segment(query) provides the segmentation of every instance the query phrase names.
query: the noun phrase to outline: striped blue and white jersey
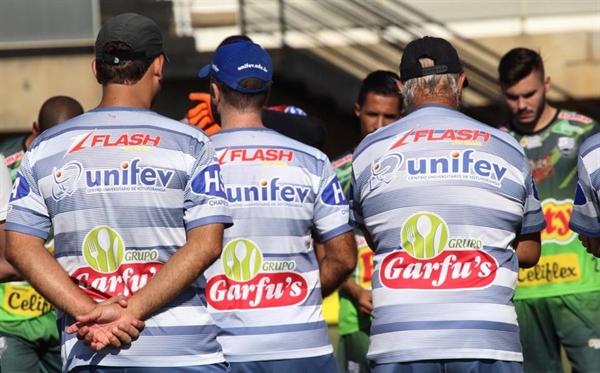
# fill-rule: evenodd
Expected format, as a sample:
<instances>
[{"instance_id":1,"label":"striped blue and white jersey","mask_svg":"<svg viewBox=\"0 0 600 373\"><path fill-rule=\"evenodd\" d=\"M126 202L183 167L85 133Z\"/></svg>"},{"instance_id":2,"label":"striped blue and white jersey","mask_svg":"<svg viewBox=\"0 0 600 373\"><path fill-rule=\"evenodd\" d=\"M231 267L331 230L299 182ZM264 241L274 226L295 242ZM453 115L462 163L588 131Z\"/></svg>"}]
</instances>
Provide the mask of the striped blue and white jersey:
<instances>
[{"instance_id":1,"label":"striped blue and white jersey","mask_svg":"<svg viewBox=\"0 0 600 373\"><path fill-rule=\"evenodd\" d=\"M225 232L223 255L205 273L207 280L206 296L208 308L220 329L218 340L222 346L227 360L233 362L257 361L302 358L324 355L332 352L327 326L322 315L322 301L318 263L311 242L311 229L323 242L351 230L348 221L348 204L328 159L322 152L279 134L273 130L260 128L221 130L211 137L221 166L234 225Z\"/></svg>"},{"instance_id":2,"label":"striped blue and white jersey","mask_svg":"<svg viewBox=\"0 0 600 373\"><path fill-rule=\"evenodd\" d=\"M35 140L25 156L14 184L6 229L40 237L45 240L52 224L54 231L55 257L72 279L93 299L101 301L119 294L130 296L147 283L186 241L186 231L192 228L214 223L232 224L231 218L214 149L209 139L198 129L145 110L121 108L106 108L93 110L46 131ZM222 350L216 339L217 327L203 303L201 279L188 288L146 320L146 326L139 338L126 349L107 349L95 354L73 335L67 335L63 330L74 321L70 316L61 313L57 315L62 336L64 369L69 370L81 365L165 367L210 364L224 361Z\"/></svg>"},{"instance_id":3,"label":"striped blue and white jersey","mask_svg":"<svg viewBox=\"0 0 600 373\"><path fill-rule=\"evenodd\" d=\"M415 111L399 121L378 130L364 139L354 153L350 203L351 224L370 233L376 246L374 275L372 280L374 309L368 358L378 363L386 363L444 359L489 359L511 361L522 361L518 324L512 300L517 280L518 262L513 244L516 235L539 232L545 224L529 165L522 148L510 135L478 122L454 110L438 106L426 106Z\"/></svg>"},{"instance_id":4,"label":"striped blue and white jersey","mask_svg":"<svg viewBox=\"0 0 600 373\"><path fill-rule=\"evenodd\" d=\"M592 237L600 237L600 134L596 134L587 139L581 146L579 150L578 163L578 182L574 204L569 226L570 229L580 234Z\"/></svg>"}]
</instances>

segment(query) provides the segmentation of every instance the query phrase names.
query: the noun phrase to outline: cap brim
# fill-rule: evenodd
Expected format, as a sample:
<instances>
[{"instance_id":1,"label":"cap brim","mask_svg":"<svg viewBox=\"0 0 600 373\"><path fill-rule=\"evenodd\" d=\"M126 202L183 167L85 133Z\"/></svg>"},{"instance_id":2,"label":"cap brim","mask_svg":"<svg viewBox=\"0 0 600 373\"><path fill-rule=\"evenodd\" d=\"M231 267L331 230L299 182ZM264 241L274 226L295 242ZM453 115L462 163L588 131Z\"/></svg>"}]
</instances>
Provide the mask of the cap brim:
<instances>
[{"instance_id":1,"label":"cap brim","mask_svg":"<svg viewBox=\"0 0 600 373\"><path fill-rule=\"evenodd\" d=\"M198 76L202 78L208 76L210 72L211 68L211 64L210 63L206 65L199 71Z\"/></svg>"}]
</instances>

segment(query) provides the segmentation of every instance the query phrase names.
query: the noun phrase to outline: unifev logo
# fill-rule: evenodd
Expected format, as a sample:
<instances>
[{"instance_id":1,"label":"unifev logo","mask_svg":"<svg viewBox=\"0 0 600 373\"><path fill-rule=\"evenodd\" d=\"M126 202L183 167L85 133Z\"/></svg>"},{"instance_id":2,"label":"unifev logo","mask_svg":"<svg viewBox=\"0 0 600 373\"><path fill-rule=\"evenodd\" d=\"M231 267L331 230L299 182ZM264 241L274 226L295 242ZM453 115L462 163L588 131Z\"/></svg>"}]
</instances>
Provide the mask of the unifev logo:
<instances>
[{"instance_id":1,"label":"unifev logo","mask_svg":"<svg viewBox=\"0 0 600 373\"><path fill-rule=\"evenodd\" d=\"M71 276L85 292L93 298L99 300L103 300L119 294L128 296L134 293L146 284L158 271L164 263L158 261L159 257L158 250L126 250L123 240L117 231L107 226L99 226L92 229L86 234L81 247L82 255L88 266L76 269Z\"/></svg>"},{"instance_id":2,"label":"unifev logo","mask_svg":"<svg viewBox=\"0 0 600 373\"><path fill-rule=\"evenodd\" d=\"M396 251L388 255L383 259L379 273L381 283L388 288L397 289L438 289L481 288L490 285L495 278L498 267L496 260L489 254L483 250L483 242L479 239L468 237L451 237L447 223L442 218L435 214L427 212L422 212L411 215L404 223L401 233L401 240L404 250Z\"/></svg>"},{"instance_id":3,"label":"unifev logo","mask_svg":"<svg viewBox=\"0 0 600 373\"><path fill-rule=\"evenodd\" d=\"M499 187L508 169L497 163L483 159L477 159L473 157L478 153L472 149L467 149L462 151L454 151L447 157L411 158L406 160L406 164L407 180L411 181L432 180L445 180L462 179L477 182L484 182Z\"/></svg>"},{"instance_id":4,"label":"unifev logo","mask_svg":"<svg viewBox=\"0 0 600 373\"><path fill-rule=\"evenodd\" d=\"M559 201L551 198L542 201L542 208L547 227L541 232L541 237L542 243L551 243L564 244L569 243L575 239L576 235L574 232L569 229L569 223L572 212L573 201L569 199Z\"/></svg>"},{"instance_id":5,"label":"unifev logo","mask_svg":"<svg viewBox=\"0 0 600 373\"><path fill-rule=\"evenodd\" d=\"M403 162L403 155L396 153L389 153L371 165L370 189L373 190L379 187L384 184L389 184L395 177L398 170Z\"/></svg>"},{"instance_id":6,"label":"unifev logo","mask_svg":"<svg viewBox=\"0 0 600 373\"><path fill-rule=\"evenodd\" d=\"M74 142L70 147L67 152L69 154L83 150L98 147L128 147L132 146L155 147L159 145L161 139L159 135L154 137L148 134L140 133L115 135L107 134L94 134L95 130L93 130L85 134L77 137Z\"/></svg>"},{"instance_id":7,"label":"unifev logo","mask_svg":"<svg viewBox=\"0 0 600 373\"><path fill-rule=\"evenodd\" d=\"M141 166L141 158L135 158L129 161L123 161L119 167L104 169L90 169L84 171L84 177L87 194L102 193L127 192L165 192L168 185L174 175L174 171L150 166Z\"/></svg>"},{"instance_id":8,"label":"unifev logo","mask_svg":"<svg viewBox=\"0 0 600 373\"><path fill-rule=\"evenodd\" d=\"M259 181L259 185L240 185L228 184L226 188L228 201L239 205L250 206L276 206L299 207L307 201L311 188L297 185L281 183L279 177L274 177L270 179L263 179Z\"/></svg>"},{"instance_id":9,"label":"unifev logo","mask_svg":"<svg viewBox=\"0 0 600 373\"><path fill-rule=\"evenodd\" d=\"M224 247L221 259L224 274L214 276L208 280L206 289L207 301L210 306L218 310L249 309L255 309L290 306L302 303L308 295L308 285L303 276L295 272L295 261L265 261L258 246L250 240L242 238L229 241Z\"/></svg>"},{"instance_id":10,"label":"unifev logo","mask_svg":"<svg viewBox=\"0 0 600 373\"><path fill-rule=\"evenodd\" d=\"M200 172L192 181L191 186L194 193L218 198L227 199L225 192L225 186L222 177L220 166L217 164L211 164Z\"/></svg>"},{"instance_id":11,"label":"unifev logo","mask_svg":"<svg viewBox=\"0 0 600 373\"><path fill-rule=\"evenodd\" d=\"M390 146L389 150L391 150L412 143L423 141L431 142L434 141L451 142L456 145L474 145L481 146L483 142L488 142L491 137L490 133L482 131L469 129L446 129L442 130L424 129L416 130L416 127L414 127L403 134L399 139Z\"/></svg>"},{"instance_id":12,"label":"unifev logo","mask_svg":"<svg viewBox=\"0 0 600 373\"><path fill-rule=\"evenodd\" d=\"M52 197L56 202L68 196L70 196L76 191L79 180L83 172L83 168L80 162L69 162L58 169L55 167L52 172L53 181L52 190Z\"/></svg>"}]
</instances>

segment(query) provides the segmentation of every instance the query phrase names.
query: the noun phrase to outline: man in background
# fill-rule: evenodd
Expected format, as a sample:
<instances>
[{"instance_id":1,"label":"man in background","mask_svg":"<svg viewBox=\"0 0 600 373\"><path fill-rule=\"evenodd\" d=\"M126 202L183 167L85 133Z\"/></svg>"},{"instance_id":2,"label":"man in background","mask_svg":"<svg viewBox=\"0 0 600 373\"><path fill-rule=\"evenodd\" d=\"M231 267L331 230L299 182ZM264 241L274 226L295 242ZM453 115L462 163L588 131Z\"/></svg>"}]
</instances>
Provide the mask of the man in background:
<instances>
[{"instance_id":1,"label":"man in background","mask_svg":"<svg viewBox=\"0 0 600 373\"><path fill-rule=\"evenodd\" d=\"M339 318L338 327L340 338L337 351L337 360L340 373L370 373L369 363L366 357L368 351L372 306L371 280L373 273L373 251L369 247L361 231L355 228L354 233L358 251L357 260L357 265L354 271L342 284L339 290ZM354 106L354 112L359 121L360 131L363 138L369 134L400 119L403 112L402 107L402 100L396 82L400 79L398 75L390 71L377 70L368 74L361 84L356 102ZM345 195L348 196L351 175L352 150L333 160L332 164Z\"/></svg>"},{"instance_id":2,"label":"man in background","mask_svg":"<svg viewBox=\"0 0 600 373\"><path fill-rule=\"evenodd\" d=\"M512 303L519 266L532 266L538 261L540 247L539 232L545 225L526 158L521 147L510 135L479 122L459 112L462 91L468 82L456 50L448 41L433 36L410 41L401 57L399 86L408 115L392 125L381 128L365 138L353 154L351 189L351 224L363 230L366 240L375 251L372 289L373 315L368 356L374 373L462 373L466 372L519 373L523 370L516 315Z\"/></svg>"},{"instance_id":3,"label":"man in background","mask_svg":"<svg viewBox=\"0 0 600 373\"><path fill-rule=\"evenodd\" d=\"M600 131L598 123L590 118L575 112L557 109L547 101L547 94L551 87L550 77L545 75L544 66L541 56L535 51L525 48L514 48L503 56L498 67L500 85L512 118L503 128L516 138L525 150L538 191L547 225L542 234L542 257L534 268L520 270L518 285L515 296L515 305L519 321L524 359L524 369L526 373L545 373L562 372L560 345L564 347L569 360L575 372L596 372L600 366L600 350L593 341L600 341L600 274L596 260L586 252L575 232L568 229L569 220L573 206L573 195L577 182L576 174L578 149L586 138Z\"/></svg>"},{"instance_id":4,"label":"man in background","mask_svg":"<svg viewBox=\"0 0 600 373\"><path fill-rule=\"evenodd\" d=\"M302 109L289 105L278 105L274 106L265 106L262 111L261 119L265 126L274 130L286 136L318 149L322 149L326 138L326 128L324 122L319 118L308 115ZM189 99L193 101L199 101L200 103L189 110L186 119L188 123L197 126L210 136L220 130L220 125L214 119L210 103L210 95L207 93L197 92L189 93ZM218 47L240 40L253 42L247 35L231 35L223 40Z\"/></svg>"},{"instance_id":5,"label":"man in background","mask_svg":"<svg viewBox=\"0 0 600 373\"><path fill-rule=\"evenodd\" d=\"M162 85L165 57L161 32L154 21L133 12L112 17L100 30L95 43L96 57L92 64L93 75L102 87L102 98L97 108L44 132L34 141L24 157L16 180L5 230L7 234L6 258L40 293L60 310L57 316L61 335L64 371L83 372L131 372L135 373L190 372L214 373L229 371L216 338L217 328L203 303L203 286L198 277L221 254L223 228L232 224L214 149L208 137L198 129L153 113L150 108ZM52 224L55 234L55 253L53 258L42 246ZM120 294L128 297L126 305L106 302ZM83 333L83 341L68 333Z\"/></svg>"},{"instance_id":6,"label":"man in background","mask_svg":"<svg viewBox=\"0 0 600 373\"><path fill-rule=\"evenodd\" d=\"M59 335L56 325L56 317L53 307L32 287L22 280L20 276L4 258L4 248L0 245L0 301L0 334L5 336L7 349L0 362L3 373L18 372L61 372L60 341ZM0 146L0 153L4 153L7 158L6 164L10 169L11 180L15 179L24 154L38 135L60 123L77 116L83 114L83 108L75 99L65 96L55 96L45 101L41 107L38 116L38 120L33 123L32 130L29 135L7 139ZM52 231L44 244L48 251L54 253L54 243Z\"/></svg>"},{"instance_id":7,"label":"man in background","mask_svg":"<svg viewBox=\"0 0 600 373\"><path fill-rule=\"evenodd\" d=\"M569 225L570 229L580 234L579 238L586 248L588 253L593 254L596 258L600 258L600 134L597 134L587 139L581 146L579 150L578 161L578 182L573 209Z\"/></svg>"},{"instance_id":8,"label":"man in background","mask_svg":"<svg viewBox=\"0 0 600 373\"><path fill-rule=\"evenodd\" d=\"M232 373L296 373L315 372L328 373L337 371L327 327L322 315L322 295L332 293L348 275L356 263L356 249L348 222L348 206L327 156L320 151L264 127L261 118L261 112L268 98L273 74L271 59L260 46L251 42L239 40L217 48L212 62L200 71L200 77L210 76L210 85L212 113L222 129L211 137L216 149L235 226L225 231L222 257L205 272L207 284L205 292L209 310L220 330L219 339ZM325 256L318 261L311 244L311 234L313 229L325 247Z\"/></svg>"}]
</instances>

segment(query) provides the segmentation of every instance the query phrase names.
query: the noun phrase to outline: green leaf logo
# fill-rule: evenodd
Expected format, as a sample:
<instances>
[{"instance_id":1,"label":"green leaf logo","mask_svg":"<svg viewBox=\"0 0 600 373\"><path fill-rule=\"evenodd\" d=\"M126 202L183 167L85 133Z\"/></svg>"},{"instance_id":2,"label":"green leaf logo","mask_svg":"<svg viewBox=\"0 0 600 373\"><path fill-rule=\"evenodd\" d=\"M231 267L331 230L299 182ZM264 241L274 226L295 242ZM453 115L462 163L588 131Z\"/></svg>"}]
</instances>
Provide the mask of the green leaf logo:
<instances>
[{"instance_id":1,"label":"green leaf logo","mask_svg":"<svg viewBox=\"0 0 600 373\"><path fill-rule=\"evenodd\" d=\"M227 277L239 281L248 281L257 275L260 270L263 260L262 253L256 244L248 239L240 238L231 241L225 245L221 258L223 269Z\"/></svg>"},{"instance_id":2,"label":"green leaf logo","mask_svg":"<svg viewBox=\"0 0 600 373\"><path fill-rule=\"evenodd\" d=\"M401 238L402 246L408 254L418 259L430 259L435 257L441 253L447 244L449 236L449 231L446 222L436 214L420 212L410 216L404 223L401 232Z\"/></svg>"}]
</instances>

